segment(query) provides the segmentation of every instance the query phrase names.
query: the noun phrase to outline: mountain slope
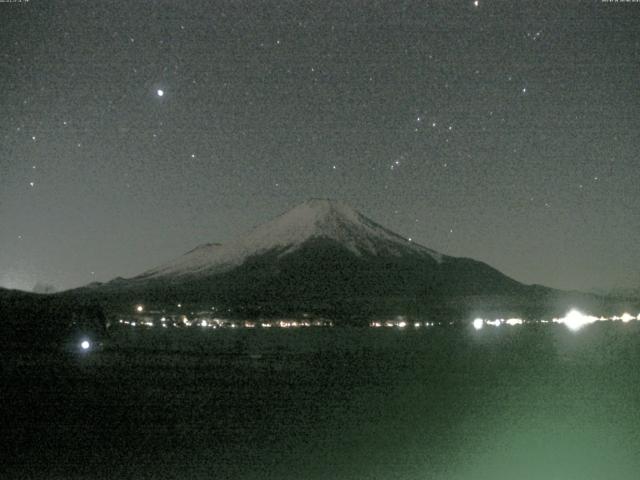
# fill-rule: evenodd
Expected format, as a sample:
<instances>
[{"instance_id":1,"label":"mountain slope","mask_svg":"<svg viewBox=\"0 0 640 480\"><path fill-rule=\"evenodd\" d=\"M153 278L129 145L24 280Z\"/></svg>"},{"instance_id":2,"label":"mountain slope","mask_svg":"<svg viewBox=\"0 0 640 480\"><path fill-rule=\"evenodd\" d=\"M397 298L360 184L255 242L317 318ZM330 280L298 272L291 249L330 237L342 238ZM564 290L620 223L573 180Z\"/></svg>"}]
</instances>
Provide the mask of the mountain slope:
<instances>
[{"instance_id":1,"label":"mountain slope","mask_svg":"<svg viewBox=\"0 0 640 480\"><path fill-rule=\"evenodd\" d=\"M245 237L230 245L208 244L198 247L179 258L139 275L133 280L144 280L167 277L200 276L220 273L241 265L251 257L277 251L279 257L284 257L300 249L309 241L320 238L333 241L356 255L387 255L399 257L408 254L415 254L441 261L442 255L425 247L413 243L379 225L343 203L334 201L319 199L312 199L300 205L271 221L257 227Z\"/></svg>"}]
</instances>

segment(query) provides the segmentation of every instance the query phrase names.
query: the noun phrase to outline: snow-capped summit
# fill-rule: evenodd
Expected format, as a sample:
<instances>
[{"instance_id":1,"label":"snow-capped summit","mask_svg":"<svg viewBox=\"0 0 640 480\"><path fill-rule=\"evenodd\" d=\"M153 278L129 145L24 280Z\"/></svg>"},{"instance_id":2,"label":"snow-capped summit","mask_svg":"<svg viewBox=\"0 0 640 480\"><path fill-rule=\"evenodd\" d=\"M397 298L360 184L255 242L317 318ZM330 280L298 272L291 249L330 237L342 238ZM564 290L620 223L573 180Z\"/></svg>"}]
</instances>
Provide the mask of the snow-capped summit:
<instances>
[{"instance_id":1,"label":"snow-capped summit","mask_svg":"<svg viewBox=\"0 0 640 480\"><path fill-rule=\"evenodd\" d=\"M242 264L249 258L262 254L276 252L280 258L298 250L309 241L322 239L334 242L358 256L368 255L375 256L401 256L407 254L424 256L440 262L443 255L402 237L377 224L343 202L325 199L311 199L297 206L272 220L257 227L236 242L227 245L207 244L197 247L184 255L161 266L148 271L135 278L144 279L172 276L211 274L220 273Z\"/></svg>"}]
</instances>

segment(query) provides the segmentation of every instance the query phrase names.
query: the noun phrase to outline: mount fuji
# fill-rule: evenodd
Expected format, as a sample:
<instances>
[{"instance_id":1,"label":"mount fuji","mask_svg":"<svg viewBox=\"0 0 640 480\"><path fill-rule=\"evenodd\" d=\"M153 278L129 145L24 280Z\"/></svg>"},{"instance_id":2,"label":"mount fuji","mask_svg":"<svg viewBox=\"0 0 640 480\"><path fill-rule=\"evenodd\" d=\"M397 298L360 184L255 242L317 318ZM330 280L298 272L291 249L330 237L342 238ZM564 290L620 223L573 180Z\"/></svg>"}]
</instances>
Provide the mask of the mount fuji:
<instances>
[{"instance_id":1,"label":"mount fuji","mask_svg":"<svg viewBox=\"0 0 640 480\"><path fill-rule=\"evenodd\" d=\"M199 246L178 258L135 277L134 280L210 275L227 271L261 255L274 253L279 260L302 250L311 242L321 240L332 243L357 257L398 257L413 255L441 263L443 258L441 254L412 242L379 225L342 202L319 199L312 199L275 218L271 221L258 226L245 237L232 244L226 245L211 243Z\"/></svg>"},{"instance_id":2,"label":"mount fuji","mask_svg":"<svg viewBox=\"0 0 640 480\"><path fill-rule=\"evenodd\" d=\"M536 285L524 285L480 261L445 255L411 241L385 228L342 202L322 199L312 199L259 226L235 242L225 245L210 243L199 246L179 257L128 279L119 278L104 284L80 288L83 293L129 305L138 301L174 305L179 302L205 308L212 305L245 315L256 316L310 313L338 318L371 317L380 314L400 314L426 316L447 313L457 316L466 312L499 311L507 313L526 311L555 295L559 291Z\"/></svg>"}]
</instances>

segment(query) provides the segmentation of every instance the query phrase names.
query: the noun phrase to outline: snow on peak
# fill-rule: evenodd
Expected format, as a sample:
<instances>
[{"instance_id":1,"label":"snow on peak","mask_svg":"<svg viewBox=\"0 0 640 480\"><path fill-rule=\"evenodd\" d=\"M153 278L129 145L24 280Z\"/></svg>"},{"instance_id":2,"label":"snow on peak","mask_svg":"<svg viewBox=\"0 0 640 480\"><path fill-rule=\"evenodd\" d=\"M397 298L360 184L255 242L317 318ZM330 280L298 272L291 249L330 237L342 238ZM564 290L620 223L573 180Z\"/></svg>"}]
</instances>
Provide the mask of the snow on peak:
<instances>
[{"instance_id":1,"label":"snow on peak","mask_svg":"<svg viewBox=\"0 0 640 480\"><path fill-rule=\"evenodd\" d=\"M204 273L217 273L238 266L251 256L272 251L278 251L280 256L293 252L302 246L307 240L323 238L337 242L357 255L369 254L374 255L386 254L398 256L409 253L432 256L436 261L441 261L441 254L408 240L377 224L343 202L325 199L310 199L277 217L255 228L239 241L229 245L205 244L166 264L144 273L139 278L145 278L169 275L182 275Z\"/></svg>"},{"instance_id":2,"label":"snow on peak","mask_svg":"<svg viewBox=\"0 0 640 480\"><path fill-rule=\"evenodd\" d=\"M258 250L263 250L275 247L294 247L311 238L318 237L325 237L342 242L341 233L350 226L360 224L364 217L347 205L341 202L321 199L311 199L299 205L270 221L259 226L249 233L246 239L251 246Z\"/></svg>"},{"instance_id":3,"label":"snow on peak","mask_svg":"<svg viewBox=\"0 0 640 480\"><path fill-rule=\"evenodd\" d=\"M156 268L147 271L140 275L139 278L144 277L146 278L174 274L178 274L182 272L186 273L190 271L199 269L213 259L222 247L220 243L207 243L198 246L179 257Z\"/></svg>"}]
</instances>

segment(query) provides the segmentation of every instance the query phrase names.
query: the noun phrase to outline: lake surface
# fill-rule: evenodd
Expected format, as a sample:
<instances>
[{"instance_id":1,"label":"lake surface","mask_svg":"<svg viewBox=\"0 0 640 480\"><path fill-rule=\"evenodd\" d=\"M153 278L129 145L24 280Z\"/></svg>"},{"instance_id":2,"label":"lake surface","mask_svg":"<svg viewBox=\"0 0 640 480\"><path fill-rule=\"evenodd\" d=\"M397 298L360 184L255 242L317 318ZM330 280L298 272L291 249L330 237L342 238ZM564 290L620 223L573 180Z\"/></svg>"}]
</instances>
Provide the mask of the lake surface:
<instances>
[{"instance_id":1,"label":"lake surface","mask_svg":"<svg viewBox=\"0 0 640 480\"><path fill-rule=\"evenodd\" d=\"M537 325L482 329L436 328L416 330L335 328L292 330L193 331L121 330L103 351L82 355L47 352L2 352L2 478L65 479L443 479L637 479L640 468L640 325L602 322L572 333L561 325Z\"/></svg>"}]
</instances>

